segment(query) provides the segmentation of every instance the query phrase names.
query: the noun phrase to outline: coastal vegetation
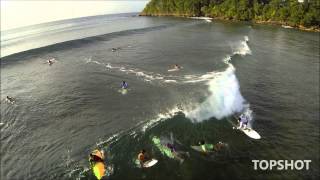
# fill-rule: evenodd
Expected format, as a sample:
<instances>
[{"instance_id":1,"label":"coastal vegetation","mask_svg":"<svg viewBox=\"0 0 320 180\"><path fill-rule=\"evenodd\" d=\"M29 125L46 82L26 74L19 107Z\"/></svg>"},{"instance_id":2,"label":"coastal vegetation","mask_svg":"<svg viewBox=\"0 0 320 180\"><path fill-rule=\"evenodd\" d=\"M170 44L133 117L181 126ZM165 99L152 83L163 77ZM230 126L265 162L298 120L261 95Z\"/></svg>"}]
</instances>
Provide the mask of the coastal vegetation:
<instances>
[{"instance_id":1,"label":"coastal vegetation","mask_svg":"<svg viewBox=\"0 0 320 180\"><path fill-rule=\"evenodd\" d=\"M243 21L250 21L260 23L269 23L286 25L303 28L313 27L315 29L319 29L320 15L320 0L151 0L144 9L141 15L152 16L184 16L188 17L197 16L202 16L211 17L217 19L221 19Z\"/></svg>"}]
</instances>

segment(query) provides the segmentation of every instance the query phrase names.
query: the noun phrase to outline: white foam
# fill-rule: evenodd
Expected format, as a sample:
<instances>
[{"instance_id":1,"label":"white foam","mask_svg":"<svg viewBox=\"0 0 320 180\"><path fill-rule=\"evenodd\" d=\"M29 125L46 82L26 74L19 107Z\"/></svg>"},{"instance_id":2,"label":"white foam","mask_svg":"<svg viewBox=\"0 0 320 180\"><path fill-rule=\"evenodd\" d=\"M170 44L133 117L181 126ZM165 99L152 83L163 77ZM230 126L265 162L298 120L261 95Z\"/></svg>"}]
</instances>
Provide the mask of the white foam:
<instances>
[{"instance_id":1,"label":"white foam","mask_svg":"<svg viewBox=\"0 0 320 180\"><path fill-rule=\"evenodd\" d=\"M211 72L196 78L192 76L188 76L185 78L192 79L185 82L198 82L204 80L209 80L207 84L210 95L200 104L195 108L191 110L186 112L186 116L194 122L199 122L210 119L211 117L215 117L217 119L221 119L230 115L244 111L245 112L252 112L249 107L245 100L242 96L240 91L240 87L239 83L235 74L235 68L230 62L232 57L229 55L223 59L223 62L227 64L228 68L223 72ZM243 56L252 53L248 45L247 46L248 37L245 37L245 41L241 41L236 44L233 44L233 55L237 54ZM253 118L250 114L251 119Z\"/></svg>"},{"instance_id":2,"label":"white foam","mask_svg":"<svg viewBox=\"0 0 320 180\"><path fill-rule=\"evenodd\" d=\"M174 115L180 111L182 111L177 107L176 107L172 109L167 111L168 112L158 114L156 118L149 121L142 126L141 131L144 132L149 129L155 126L161 122L173 117Z\"/></svg>"},{"instance_id":3,"label":"white foam","mask_svg":"<svg viewBox=\"0 0 320 180\"><path fill-rule=\"evenodd\" d=\"M115 134L114 134L107 139L108 140L101 141L97 143L96 142L97 146L105 145L103 144L109 144L107 143L118 141L119 137L119 134L121 133L117 133Z\"/></svg>"},{"instance_id":4,"label":"white foam","mask_svg":"<svg viewBox=\"0 0 320 180\"><path fill-rule=\"evenodd\" d=\"M206 74L195 76L197 75L187 75L186 74L185 79L188 79L183 82L185 83L196 83L201 82L208 81L214 78L217 74L218 73L213 71L211 72L207 72Z\"/></svg>"},{"instance_id":5,"label":"white foam","mask_svg":"<svg viewBox=\"0 0 320 180\"><path fill-rule=\"evenodd\" d=\"M244 36L245 41L248 42L249 42L249 37L248 36Z\"/></svg>"},{"instance_id":6,"label":"white foam","mask_svg":"<svg viewBox=\"0 0 320 180\"><path fill-rule=\"evenodd\" d=\"M85 59L86 61L86 63L90 63L92 59L92 57L87 58Z\"/></svg>"},{"instance_id":7,"label":"white foam","mask_svg":"<svg viewBox=\"0 0 320 180\"><path fill-rule=\"evenodd\" d=\"M110 64L112 63L106 63L108 64L101 63L97 61L92 61L90 57L87 61L87 63L93 63L97 64L102 65L108 69L115 70L119 70L117 71L123 72L127 74L133 74L144 79L144 81L146 81L161 80L165 79L165 76L161 75L162 74L157 74L150 72L144 72L138 69L131 68L122 66L114 66Z\"/></svg>"},{"instance_id":8,"label":"white foam","mask_svg":"<svg viewBox=\"0 0 320 180\"><path fill-rule=\"evenodd\" d=\"M231 66L224 72L220 73L217 77L212 80L208 82L208 89L211 94L207 98L203 103L201 103L198 107L191 111L186 113L186 116L191 119L195 122L206 120L212 117L219 119L241 111L243 107L245 101L240 92L240 89L238 81L235 75L235 70L233 66Z\"/></svg>"},{"instance_id":9,"label":"white foam","mask_svg":"<svg viewBox=\"0 0 320 180\"><path fill-rule=\"evenodd\" d=\"M212 20L214 18L206 17L189 17L192 19L206 20Z\"/></svg>"},{"instance_id":10,"label":"white foam","mask_svg":"<svg viewBox=\"0 0 320 180\"><path fill-rule=\"evenodd\" d=\"M233 55L237 54L243 56L249 54L251 54L251 50L248 45L247 43L249 40L249 39L246 35L244 38L245 40L239 42L234 44L231 44L231 47L233 51Z\"/></svg>"},{"instance_id":11,"label":"white foam","mask_svg":"<svg viewBox=\"0 0 320 180\"><path fill-rule=\"evenodd\" d=\"M177 83L177 81L175 80L164 80L165 83Z\"/></svg>"},{"instance_id":12,"label":"white foam","mask_svg":"<svg viewBox=\"0 0 320 180\"><path fill-rule=\"evenodd\" d=\"M112 69L113 67L108 63L106 66L106 68Z\"/></svg>"}]
</instances>

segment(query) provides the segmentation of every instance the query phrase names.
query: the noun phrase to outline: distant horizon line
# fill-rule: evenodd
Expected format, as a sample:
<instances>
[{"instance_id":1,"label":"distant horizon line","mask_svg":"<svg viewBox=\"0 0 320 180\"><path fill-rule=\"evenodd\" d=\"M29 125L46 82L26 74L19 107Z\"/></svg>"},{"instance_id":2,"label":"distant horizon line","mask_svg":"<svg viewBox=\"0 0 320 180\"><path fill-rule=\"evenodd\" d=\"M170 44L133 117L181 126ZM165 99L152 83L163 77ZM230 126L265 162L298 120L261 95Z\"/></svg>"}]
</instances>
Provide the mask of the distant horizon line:
<instances>
[{"instance_id":1,"label":"distant horizon line","mask_svg":"<svg viewBox=\"0 0 320 180\"><path fill-rule=\"evenodd\" d=\"M22 29L33 26L37 26L52 23L66 21L78 19L87 18L92 18L102 16L114 15L129 14L138 14L141 12L127 12L123 13L109 13L105 14L91 15L87 16L79 17L70 18L57 20L45 22L34 24L23 26L13 28L9 29L1 30L0 32L2 33L8 31L13 31L17 30ZM144 0L133 0L136 1L146 1ZM129 1L127 0L119 0L122 1ZM13 0L16 1L22 1L20 0ZM100 1L102 0L98 0L96 1ZM113 0L109 0L107 1L111 1ZM84 0L80 0L82 1Z\"/></svg>"}]
</instances>

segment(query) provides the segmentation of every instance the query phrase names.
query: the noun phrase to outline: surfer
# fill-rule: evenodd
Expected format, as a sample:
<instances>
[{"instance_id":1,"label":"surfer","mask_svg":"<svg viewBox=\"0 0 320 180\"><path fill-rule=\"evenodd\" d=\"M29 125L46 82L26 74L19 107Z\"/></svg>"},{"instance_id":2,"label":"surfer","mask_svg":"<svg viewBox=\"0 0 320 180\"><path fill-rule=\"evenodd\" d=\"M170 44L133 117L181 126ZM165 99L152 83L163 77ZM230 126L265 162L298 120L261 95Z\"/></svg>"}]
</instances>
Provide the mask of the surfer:
<instances>
[{"instance_id":1,"label":"surfer","mask_svg":"<svg viewBox=\"0 0 320 180\"><path fill-rule=\"evenodd\" d=\"M89 161L91 166L93 170L94 175L98 178L96 179L101 179L105 174L105 168L104 159L105 159L103 151L95 150L91 152L89 156Z\"/></svg>"},{"instance_id":2,"label":"surfer","mask_svg":"<svg viewBox=\"0 0 320 180\"><path fill-rule=\"evenodd\" d=\"M183 162L185 158L190 156L191 155L187 152L179 151L178 152L174 144L168 143L167 142L166 146L169 150L170 149L171 152L174 157L180 161L180 163L184 163Z\"/></svg>"},{"instance_id":3,"label":"surfer","mask_svg":"<svg viewBox=\"0 0 320 180\"><path fill-rule=\"evenodd\" d=\"M6 97L6 101L13 104L15 101L13 97L7 96Z\"/></svg>"},{"instance_id":4,"label":"surfer","mask_svg":"<svg viewBox=\"0 0 320 180\"><path fill-rule=\"evenodd\" d=\"M213 144L209 144L205 143L205 141L204 140L200 140L199 143L199 145L204 153L207 153L209 151L213 151L214 147L213 148Z\"/></svg>"},{"instance_id":5,"label":"surfer","mask_svg":"<svg viewBox=\"0 0 320 180\"><path fill-rule=\"evenodd\" d=\"M214 144L208 144L204 142L206 141L202 140L199 143L199 144L204 153L206 153L210 151L214 151L218 152L219 151L225 146L226 146L226 144L219 141L217 144L213 145Z\"/></svg>"},{"instance_id":6,"label":"surfer","mask_svg":"<svg viewBox=\"0 0 320 180\"><path fill-rule=\"evenodd\" d=\"M176 152L176 149L173 144L169 143L166 144L166 145L171 151L172 152Z\"/></svg>"},{"instance_id":7,"label":"surfer","mask_svg":"<svg viewBox=\"0 0 320 180\"><path fill-rule=\"evenodd\" d=\"M224 143L219 141L214 147L214 150L218 152L219 151L224 147L228 145Z\"/></svg>"},{"instance_id":8,"label":"surfer","mask_svg":"<svg viewBox=\"0 0 320 180\"><path fill-rule=\"evenodd\" d=\"M177 64L175 64L174 67L174 69L180 69L181 67Z\"/></svg>"},{"instance_id":9,"label":"surfer","mask_svg":"<svg viewBox=\"0 0 320 180\"><path fill-rule=\"evenodd\" d=\"M112 52L114 52L121 49L122 48L118 47L116 48L112 48Z\"/></svg>"},{"instance_id":10,"label":"surfer","mask_svg":"<svg viewBox=\"0 0 320 180\"><path fill-rule=\"evenodd\" d=\"M239 119L238 117L239 127L236 128L238 129L242 129L240 128L246 129L247 127L248 122L249 122L247 118L242 114L243 115L240 115Z\"/></svg>"},{"instance_id":11,"label":"surfer","mask_svg":"<svg viewBox=\"0 0 320 180\"><path fill-rule=\"evenodd\" d=\"M121 84L121 88L123 89L127 89L128 87L128 85L126 81L123 81Z\"/></svg>"},{"instance_id":12,"label":"surfer","mask_svg":"<svg viewBox=\"0 0 320 180\"><path fill-rule=\"evenodd\" d=\"M142 169L144 166L144 162L146 162L147 158L146 152L143 148L138 155L138 159L140 163Z\"/></svg>"},{"instance_id":13,"label":"surfer","mask_svg":"<svg viewBox=\"0 0 320 180\"><path fill-rule=\"evenodd\" d=\"M54 58L52 58L47 61L49 65L52 65L54 62Z\"/></svg>"}]
</instances>

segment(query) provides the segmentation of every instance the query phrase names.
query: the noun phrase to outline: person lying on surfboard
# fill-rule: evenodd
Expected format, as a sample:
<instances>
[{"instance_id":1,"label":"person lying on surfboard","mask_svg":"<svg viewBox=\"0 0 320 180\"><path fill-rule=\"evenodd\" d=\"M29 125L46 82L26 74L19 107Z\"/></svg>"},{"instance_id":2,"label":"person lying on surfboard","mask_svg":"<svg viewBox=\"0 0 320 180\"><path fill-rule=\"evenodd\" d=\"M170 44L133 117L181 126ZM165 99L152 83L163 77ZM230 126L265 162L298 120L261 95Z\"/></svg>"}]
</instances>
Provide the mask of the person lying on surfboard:
<instances>
[{"instance_id":1,"label":"person lying on surfboard","mask_svg":"<svg viewBox=\"0 0 320 180\"><path fill-rule=\"evenodd\" d=\"M189 152L178 151L175 146L175 145L171 143L167 143L166 146L169 150L170 148L170 150L172 154L176 159L180 161L180 163L183 163L185 158L187 157L191 157L190 156Z\"/></svg>"},{"instance_id":2,"label":"person lying on surfboard","mask_svg":"<svg viewBox=\"0 0 320 180\"><path fill-rule=\"evenodd\" d=\"M95 150L91 152L89 156L89 161L94 174L98 180L100 180L105 174L105 168L104 159L105 159L103 151Z\"/></svg>"},{"instance_id":3,"label":"person lying on surfboard","mask_svg":"<svg viewBox=\"0 0 320 180\"><path fill-rule=\"evenodd\" d=\"M174 69L180 69L181 67L177 64L175 64L174 67Z\"/></svg>"},{"instance_id":4,"label":"person lying on surfboard","mask_svg":"<svg viewBox=\"0 0 320 180\"><path fill-rule=\"evenodd\" d=\"M202 149L204 153L206 153L214 151L218 152L219 151L225 146L226 146L226 144L219 141L218 143L214 145L215 144L208 144L204 142L206 141L202 140L199 142L199 146L201 146L201 150Z\"/></svg>"},{"instance_id":5,"label":"person lying on surfboard","mask_svg":"<svg viewBox=\"0 0 320 180\"><path fill-rule=\"evenodd\" d=\"M171 151L172 152L176 152L176 149L173 144L169 143L166 144L166 145Z\"/></svg>"},{"instance_id":6,"label":"person lying on surfboard","mask_svg":"<svg viewBox=\"0 0 320 180\"><path fill-rule=\"evenodd\" d=\"M145 163L148 159L148 157L146 153L146 150L142 149L139 153L138 155L138 159L140 163L142 169L144 166L144 161Z\"/></svg>"},{"instance_id":7,"label":"person lying on surfboard","mask_svg":"<svg viewBox=\"0 0 320 180\"><path fill-rule=\"evenodd\" d=\"M7 96L6 99L6 101L13 104L15 101L13 97Z\"/></svg>"},{"instance_id":8,"label":"person lying on surfboard","mask_svg":"<svg viewBox=\"0 0 320 180\"><path fill-rule=\"evenodd\" d=\"M114 52L121 49L122 48L118 47L116 48L112 48L112 52Z\"/></svg>"},{"instance_id":9,"label":"person lying on surfboard","mask_svg":"<svg viewBox=\"0 0 320 180\"><path fill-rule=\"evenodd\" d=\"M54 58L52 58L47 61L49 65L52 65L54 62Z\"/></svg>"},{"instance_id":10,"label":"person lying on surfboard","mask_svg":"<svg viewBox=\"0 0 320 180\"><path fill-rule=\"evenodd\" d=\"M243 115L240 115L239 119L238 117L239 127L236 128L238 129L242 129L240 128L246 129L247 127L248 122L249 122L247 118L242 114Z\"/></svg>"}]
</instances>

